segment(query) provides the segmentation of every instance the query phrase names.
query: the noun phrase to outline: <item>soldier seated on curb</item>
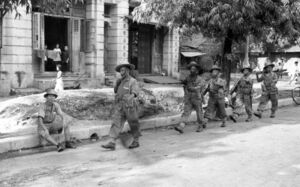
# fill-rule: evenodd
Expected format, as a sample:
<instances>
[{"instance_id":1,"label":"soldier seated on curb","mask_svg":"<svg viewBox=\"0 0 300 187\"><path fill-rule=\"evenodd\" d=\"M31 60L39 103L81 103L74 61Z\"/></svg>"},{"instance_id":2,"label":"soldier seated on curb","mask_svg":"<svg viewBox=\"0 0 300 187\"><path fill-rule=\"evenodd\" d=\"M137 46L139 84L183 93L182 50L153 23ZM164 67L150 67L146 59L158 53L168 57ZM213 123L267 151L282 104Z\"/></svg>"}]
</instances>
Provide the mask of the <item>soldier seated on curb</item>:
<instances>
[{"instance_id":1,"label":"soldier seated on curb","mask_svg":"<svg viewBox=\"0 0 300 187\"><path fill-rule=\"evenodd\" d=\"M233 106L233 114L229 116L232 121L236 123L239 116L242 115L244 107L248 116L248 117L245 122L249 122L252 121L252 101L253 85L253 81L250 77L252 70L253 69L249 66L242 68L241 72L242 70L243 75L237 82L230 92L231 97L236 97L236 100L234 105Z\"/></svg>"},{"instance_id":2,"label":"soldier seated on curb","mask_svg":"<svg viewBox=\"0 0 300 187\"><path fill-rule=\"evenodd\" d=\"M38 133L40 137L41 138L56 146L57 146L57 151L60 152L64 150L64 146L60 143L55 141L51 134L58 134L63 132L65 137L65 147L68 148L76 148L76 146L70 141L71 139L69 127L64 121L64 116L59 104L54 100L58 97L57 93L52 89L49 89L45 95L43 96L46 98L46 102L41 105L38 114Z\"/></svg>"}]
</instances>

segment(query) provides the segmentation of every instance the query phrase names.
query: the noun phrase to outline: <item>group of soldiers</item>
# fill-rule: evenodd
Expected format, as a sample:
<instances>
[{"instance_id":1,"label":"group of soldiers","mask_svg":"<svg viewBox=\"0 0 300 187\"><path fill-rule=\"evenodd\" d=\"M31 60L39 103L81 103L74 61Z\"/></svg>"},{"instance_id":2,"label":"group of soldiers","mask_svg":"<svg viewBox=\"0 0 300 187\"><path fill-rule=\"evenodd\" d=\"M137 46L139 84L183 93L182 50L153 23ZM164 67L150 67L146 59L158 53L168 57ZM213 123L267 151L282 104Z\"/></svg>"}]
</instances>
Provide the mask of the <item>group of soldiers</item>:
<instances>
[{"instance_id":1,"label":"group of soldiers","mask_svg":"<svg viewBox=\"0 0 300 187\"><path fill-rule=\"evenodd\" d=\"M196 132L200 132L206 128L208 121L212 119L217 114L222 122L220 127L226 127L227 114L225 108L226 106L225 99L228 93L230 98L234 101L232 106L233 110L233 114L228 117L235 123L245 110L247 114L246 122L251 122L253 114L259 118L260 118L269 100L272 104L270 117L274 119L278 104L278 89L276 85L278 80L277 74L273 72L274 64L267 62L264 67L264 71L256 73L257 82L261 82L262 93L257 111L253 112L252 108L253 86L254 81L250 76L253 70L250 66L243 67L241 71L243 75L228 92L226 88L226 81L220 77L221 73L221 68L215 65L210 69L211 77L208 82L199 73L200 66L195 62L191 62L188 67L190 74L186 79L182 81L184 88L184 111L182 115L182 119L180 124L174 128L177 131L182 134L184 132L184 128L192 111L195 110L197 115L197 122L198 124ZM204 113L202 107L204 95L208 92L209 94L209 98L206 111Z\"/></svg>"},{"instance_id":2,"label":"group of soldiers","mask_svg":"<svg viewBox=\"0 0 300 187\"><path fill-rule=\"evenodd\" d=\"M205 129L209 120L213 119L216 113L222 122L220 127L226 127L227 115L225 108L226 106L225 99L228 93L225 80L221 78L221 68L215 65L210 69L211 77L208 81L201 75L199 75L200 67L196 62L191 62L188 66L190 73L185 80L182 81L184 90L184 109L180 124L173 129L180 133L184 133L184 128L193 110L195 110L197 115L197 121L198 125L196 131L200 132ZM122 63L114 69L121 74L121 78L117 80L114 88L115 98L114 108L112 118L112 123L109 134L109 141L105 144L101 146L105 149L115 150L116 146L116 142L119 137L124 127L126 120L130 127L129 133L133 139L127 148L132 149L139 147L140 128L138 110L139 104L144 102L140 95L140 91L137 80L130 75L130 72L135 69L134 65L127 63ZM76 146L70 140L70 133L68 125L64 122L62 112L59 105L55 100L57 93L53 90L49 90L44 96L47 100L41 107L39 112L38 131L41 138L57 146L57 150L61 151L65 148L75 148ZM234 122L237 122L238 118L243 114L244 107L248 116L246 120L248 122L252 121L252 107L253 81L250 77L252 71L252 67L243 67L241 70L243 75L229 92L230 97L235 99L233 110L233 114L228 117ZM262 82L262 94L259 106L254 115L260 118L268 101L272 101L271 118L274 118L278 103L278 90L276 86L278 79L276 74L272 71L275 66L271 63L266 63L262 75L256 74L258 82ZM64 132L66 140L65 146L57 142L50 136L51 132ZM203 107L204 97L208 92L209 98L207 108L204 113Z\"/></svg>"}]
</instances>

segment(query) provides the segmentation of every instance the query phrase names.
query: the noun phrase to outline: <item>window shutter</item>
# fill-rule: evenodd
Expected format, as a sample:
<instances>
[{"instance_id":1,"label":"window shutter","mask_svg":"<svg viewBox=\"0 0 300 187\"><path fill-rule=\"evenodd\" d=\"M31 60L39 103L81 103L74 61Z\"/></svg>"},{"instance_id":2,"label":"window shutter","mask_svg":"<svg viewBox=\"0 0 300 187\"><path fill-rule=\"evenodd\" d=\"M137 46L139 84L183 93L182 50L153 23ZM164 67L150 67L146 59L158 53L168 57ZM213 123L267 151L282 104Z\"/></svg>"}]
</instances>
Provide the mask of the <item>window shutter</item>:
<instances>
[{"instance_id":1,"label":"window shutter","mask_svg":"<svg viewBox=\"0 0 300 187\"><path fill-rule=\"evenodd\" d=\"M41 24L41 20L40 22L41 17L40 13L33 13L33 49L35 50L39 50L41 47Z\"/></svg>"}]
</instances>

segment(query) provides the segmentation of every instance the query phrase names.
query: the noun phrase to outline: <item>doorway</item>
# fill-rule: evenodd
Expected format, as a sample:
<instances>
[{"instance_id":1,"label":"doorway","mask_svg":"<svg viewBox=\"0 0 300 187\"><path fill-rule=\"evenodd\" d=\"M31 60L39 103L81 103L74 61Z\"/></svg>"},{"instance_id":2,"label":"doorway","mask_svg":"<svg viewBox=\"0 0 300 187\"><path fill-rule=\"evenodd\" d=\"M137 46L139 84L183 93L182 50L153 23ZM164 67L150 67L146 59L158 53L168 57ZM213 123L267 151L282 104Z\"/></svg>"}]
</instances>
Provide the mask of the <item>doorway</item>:
<instances>
[{"instance_id":1,"label":"doorway","mask_svg":"<svg viewBox=\"0 0 300 187\"><path fill-rule=\"evenodd\" d=\"M67 56L68 58L70 49L67 51L65 51L65 46L68 46L69 42L68 35L68 20L70 19L49 16L45 16L44 18L45 30L44 29L45 35L45 49L47 46L47 50L53 50L56 46L58 44L61 51L62 51L61 56L62 61L60 62L62 66L62 70L65 71L70 71L70 62L66 63L66 58ZM52 60L54 59L48 58L47 57L47 61L45 63L45 71L47 72L56 71L56 64L58 64Z\"/></svg>"},{"instance_id":2,"label":"doorway","mask_svg":"<svg viewBox=\"0 0 300 187\"><path fill-rule=\"evenodd\" d=\"M148 74L152 73L152 50L153 34L154 26L150 25L142 24L131 23L130 25L129 40L129 61L130 63L135 65L136 68L140 74Z\"/></svg>"}]
</instances>

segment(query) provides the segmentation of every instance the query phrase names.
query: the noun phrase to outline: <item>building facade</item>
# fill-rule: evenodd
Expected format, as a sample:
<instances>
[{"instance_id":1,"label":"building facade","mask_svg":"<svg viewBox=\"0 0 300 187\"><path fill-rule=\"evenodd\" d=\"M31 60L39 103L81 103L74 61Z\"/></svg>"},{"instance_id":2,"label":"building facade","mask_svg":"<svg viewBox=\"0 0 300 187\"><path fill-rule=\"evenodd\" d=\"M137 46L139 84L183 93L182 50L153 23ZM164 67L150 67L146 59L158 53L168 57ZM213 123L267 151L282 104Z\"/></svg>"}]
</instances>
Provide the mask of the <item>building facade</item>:
<instances>
[{"instance_id":1,"label":"building facade","mask_svg":"<svg viewBox=\"0 0 300 187\"><path fill-rule=\"evenodd\" d=\"M25 13L25 8L20 7L21 17L16 19L14 13L8 14L3 18L2 27L2 44L0 60L0 70L2 78L9 79L13 88L37 87L38 81L50 79L55 76L55 63L53 57L53 50L57 44L62 51L67 45L70 61L64 71L64 76L75 77L80 77L82 74L87 79L90 87L97 87L104 83L105 77L115 75L114 67L120 63L127 61L135 65L140 74L158 74L164 71L168 72L168 76L179 77L178 63L179 55L179 36L177 31L162 27L159 28L151 24L140 24L133 22L130 14L138 3L126 0L87 0L85 4L78 4L68 7L60 13L49 10L45 11L38 7L33 6L32 12L28 14Z\"/></svg>"}]
</instances>

